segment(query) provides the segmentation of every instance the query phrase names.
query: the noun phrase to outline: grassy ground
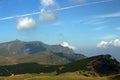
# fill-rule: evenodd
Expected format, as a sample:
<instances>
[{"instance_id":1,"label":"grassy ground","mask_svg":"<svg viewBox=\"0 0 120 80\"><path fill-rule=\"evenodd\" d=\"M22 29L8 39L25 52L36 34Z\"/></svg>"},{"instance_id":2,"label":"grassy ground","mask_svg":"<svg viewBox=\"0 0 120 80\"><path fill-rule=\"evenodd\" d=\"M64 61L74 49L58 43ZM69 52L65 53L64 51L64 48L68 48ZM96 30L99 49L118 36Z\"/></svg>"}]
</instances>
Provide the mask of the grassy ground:
<instances>
[{"instance_id":1,"label":"grassy ground","mask_svg":"<svg viewBox=\"0 0 120 80\"><path fill-rule=\"evenodd\" d=\"M120 80L120 75L116 75L107 77L86 77L81 75L77 76L79 75L75 75L69 74L71 75L66 75L52 76L54 75L50 76L45 76L41 75L43 76L39 75L33 75L27 74L25 75L18 75L7 77L0 77L0 80Z\"/></svg>"}]
</instances>

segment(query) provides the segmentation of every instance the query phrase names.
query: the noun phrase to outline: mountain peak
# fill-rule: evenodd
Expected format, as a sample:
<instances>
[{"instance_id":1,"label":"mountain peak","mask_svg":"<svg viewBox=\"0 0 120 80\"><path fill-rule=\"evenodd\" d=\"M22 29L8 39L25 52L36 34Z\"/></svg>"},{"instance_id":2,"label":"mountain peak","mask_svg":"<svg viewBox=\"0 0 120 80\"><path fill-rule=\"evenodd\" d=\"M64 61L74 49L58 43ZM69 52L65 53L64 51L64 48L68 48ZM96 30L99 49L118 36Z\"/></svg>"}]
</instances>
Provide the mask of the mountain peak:
<instances>
[{"instance_id":1,"label":"mountain peak","mask_svg":"<svg viewBox=\"0 0 120 80\"><path fill-rule=\"evenodd\" d=\"M23 42L21 40L17 39L15 40L13 41L15 42Z\"/></svg>"},{"instance_id":2,"label":"mountain peak","mask_svg":"<svg viewBox=\"0 0 120 80\"><path fill-rule=\"evenodd\" d=\"M16 38L15 42L16 41L22 41Z\"/></svg>"}]
</instances>

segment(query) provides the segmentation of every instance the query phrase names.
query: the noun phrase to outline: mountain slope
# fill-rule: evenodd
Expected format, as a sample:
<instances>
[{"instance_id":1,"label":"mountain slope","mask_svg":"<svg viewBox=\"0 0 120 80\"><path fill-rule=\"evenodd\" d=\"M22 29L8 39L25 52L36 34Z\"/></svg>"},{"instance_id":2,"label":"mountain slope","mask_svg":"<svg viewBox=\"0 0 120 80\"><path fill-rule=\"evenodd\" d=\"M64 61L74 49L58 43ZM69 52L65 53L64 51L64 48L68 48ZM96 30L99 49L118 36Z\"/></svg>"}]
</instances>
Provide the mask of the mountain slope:
<instances>
[{"instance_id":1,"label":"mountain slope","mask_svg":"<svg viewBox=\"0 0 120 80\"><path fill-rule=\"evenodd\" d=\"M78 71L78 75L80 73L81 75L82 72L81 71L85 72L83 71L88 71L88 74L84 74L87 75L89 74L95 76L100 75L98 76L109 75L116 74L120 73L120 63L114 58L110 55L98 55L100 56L96 56L80 60L76 61L72 63L71 63L61 66L61 69L57 72L60 74L68 72L73 72Z\"/></svg>"},{"instance_id":2,"label":"mountain slope","mask_svg":"<svg viewBox=\"0 0 120 80\"><path fill-rule=\"evenodd\" d=\"M33 73L43 73L41 74L47 73L56 72L56 75L60 75L62 74L64 75L66 73L76 73L76 75L92 76L105 76L117 74L120 74L120 63L110 55L99 55L101 56L96 56L80 60L67 64L63 65L43 65L36 63L24 63L12 65L2 66L0 66L0 75L2 76L14 74L18 74Z\"/></svg>"},{"instance_id":3,"label":"mountain slope","mask_svg":"<svg viewBox=\"0 0 120 80\"><path fill-rule=\"evenodd\" d=\"M65 53L69 53L70 54L75 52L73 50L66 47L64 47L60 45L48 45L43 43L39 41L24 42L19 40L14 40L16 41L12 41L4 43L0 43L0 55L3 56L19 55L24 55L38 53L38 52L41 53L39 52L50 51L48 52L52 51L51 52L59 53L60 52Z\"/></svg>"},{"instance_id":4,"label":"mountain slope","mask_svg":"<svg viewBox=\"0 0 120 80\"><path fill-rule=\"evenodd\" d=\"M49 64L53 65L60 64L58 65L63 64L64 64L74 61L85 58L87 58L83 55L79 54L75 54L73 50L66 47L64 47L60 45L48 45L43 43L39 41L23 42L25 41L16 40L14 41L12 41L4 43L0 43L0 65L8 65L23 63L34 62L42 64Z\"/></svg>"},{"instance_id":5,"label":"mountain slope","mask_svg":"<svg viewBox=\"0 0 120 80\"><path fill-rule=\"evenodd\" d=\"M27 55L23 55L19 56L21 55L6 57L4 56L0 56L0 65L9 65L22 63L35 62L40 64L55 65L65 64L71 62L81 59L86 58L84 55L78 54L70 54L60 53L46 52L41 52L43 53L38 53Z\"/></svg>"}]
</instances>

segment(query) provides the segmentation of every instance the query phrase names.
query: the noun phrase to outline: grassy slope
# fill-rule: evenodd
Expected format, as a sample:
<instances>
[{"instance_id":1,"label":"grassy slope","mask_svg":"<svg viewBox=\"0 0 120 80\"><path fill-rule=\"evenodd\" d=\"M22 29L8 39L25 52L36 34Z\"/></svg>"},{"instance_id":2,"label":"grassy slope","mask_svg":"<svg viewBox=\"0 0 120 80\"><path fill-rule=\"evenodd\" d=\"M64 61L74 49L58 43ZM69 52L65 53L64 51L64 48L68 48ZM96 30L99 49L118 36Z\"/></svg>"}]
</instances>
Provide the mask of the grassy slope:
<instances>
[{"instance_id":1,"label":"grassy slope","mask_svg":"<svg viewBox=\"0 0 120 80\"><path fill-rule=\"evenodd\" d=\"M85 76L100 76L98 75L103 76L108 75L119 74L120 72L120 63L115 60L116 59L111 59L111 56L107 55L100 55L102 56L97 56L89 58L76 61L75 62L63 65L41 65L37 63L25 63L13 65L4 66L0 66L0 76L6 76L4 75L8 76L12 74L10 73L15 74L17 75L18 74L35 73L46 73L55 72L56 70L56 74L59 75L69 72L76 72L77 74L81 74Z\"/></svg>"},{"instance_id":2,"label":"grassy slope","mask_svg":"<svg viewBox=\"0 0 120 80\"><path fill-rule=\"evenodd\" d=\"M79 75L79 76L74 74L70 74L57 76L36 76L30 75L26 74L28 75L19 75L7 77L0 77L0 80L120 80L120 73L119 75L115 75L107 77L87 77Z\"/></svg>"}]
</instances>

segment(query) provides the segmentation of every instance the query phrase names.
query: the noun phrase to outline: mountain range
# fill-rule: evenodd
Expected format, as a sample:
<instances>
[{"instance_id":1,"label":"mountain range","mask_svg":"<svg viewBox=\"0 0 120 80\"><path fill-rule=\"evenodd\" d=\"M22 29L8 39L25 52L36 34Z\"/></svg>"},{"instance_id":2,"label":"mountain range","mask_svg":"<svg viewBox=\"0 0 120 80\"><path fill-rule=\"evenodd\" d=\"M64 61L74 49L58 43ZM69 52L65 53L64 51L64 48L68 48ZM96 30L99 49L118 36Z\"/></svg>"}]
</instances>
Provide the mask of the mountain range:
<instances>
[{"instance_id":1,"label":"mountain range","mask_svg":"<svg viewBox=\"0 0 120 80\"><path fill-rule=\"evenodd\" d=\"M27 42L21 41L16 39L16 40L8 42L2 43L0 43L0 55L4 55L2 56L6 55L4 56L18 55L24 54L25 55L30 54L34 54L40 52L44 52L45 51L59 53L59 52L64 53L73 53L75 52L71 49L66 47L64 47L60 45L48 45L44 43L39 41L35 41Z\"/></svg>"},{"instance_id":2,"label":"mountain range","mask_svg":"<svg viewBox=\"0 0 120 80\"><path fill-rule=\"evenodd\" d=\"M108 54L106 55L101 55L89 57L87 57L82 54L77 54L71 49L67 47L64 47L60 45L48 45L42 42L38 41L24 42L25 41L15 40L13 41L2 43L0 43L0 76L9 76L15 74L13 75L26 74L39 74L54 73L54 75L63 75L67 73L74 73L77 75L83 75L88 77L91 76L106 76L120 74L120 62L116 60L113 56Z\"/></svg>"},{"instance_id":3,"label":"mountain range","mask_svg":"<svg viewBox=\"0 0 120 80\"><path fill-rule=\"evenodd\" d=\"M25 41L17 40L16 38L16 40L8 42L2 43L0 43L0 65L8 65L21 63L32 62L36 62L42 64L63 64L75 61L81 59L85 58L87 57L81 54L77 54L71 49L67 47L64 47L60 45L49 45L39 41L23 42Z\"/></svg>"}]
</instances>

